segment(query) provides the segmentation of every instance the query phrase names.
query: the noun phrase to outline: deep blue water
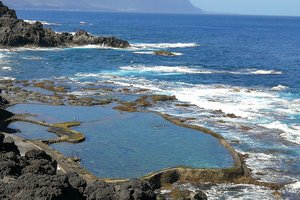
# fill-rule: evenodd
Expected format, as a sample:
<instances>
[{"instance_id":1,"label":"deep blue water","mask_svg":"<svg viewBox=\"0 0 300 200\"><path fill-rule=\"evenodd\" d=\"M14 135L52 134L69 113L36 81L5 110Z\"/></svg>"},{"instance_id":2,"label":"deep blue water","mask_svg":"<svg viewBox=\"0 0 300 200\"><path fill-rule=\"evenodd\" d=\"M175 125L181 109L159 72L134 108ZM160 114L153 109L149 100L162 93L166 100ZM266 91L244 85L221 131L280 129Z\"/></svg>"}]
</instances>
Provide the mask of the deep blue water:
<instances>
[{"instance_id":1,"label":"deep blue water","mask_svg":"<svg viewBox=\"0 0 300 200\"><path fill-rule=\"evenodd\" d=\"M299 37L300 29L300 18L290 17L271 17L237 16L189 15L164 15L82 12L26 11L18 11L19 18L35 20L42 20L53 23L61 24L49 26L57 31L73 32L84 29L95 35L114 35L122 38L132 43L197 43L200 47L176 49L173 51L185 54L174 58L164 58L151 55L137 55L130 51L88 49L48 52L34 52L35 56L41 56L43 60L21 60L25 57L32 55L32 52L18 52L16 60L11 64L15 67L11 74L19 78L38 78L44 75L61 76L68 76L77 72L99 72L104 70L115 71L121 66L134 65L185 66L211 70L238 71L245 69L260 69L282 71L282 75L257 76L250 74L230 75L225 73L217 74L198 74L190 75L182 74L158 77L160 79L170 81L182 81L197 84L210 84L214 83L244 86L272 87L281 84L290 87L292 91L299 92L300 41ZM149 73L148 78L153 79L158 78ZM30 74L26 73L28 67L32 69ZM80 25L80 21L85 21L86 25ZM33 69L33 62L36 64Z\"/></svg>"},{"instance_id":2,"label":"deep blue water","mask_svg":"<svg viewBox=\"0 0 300 200\"><path fill-rule=\"evenodd\" d=\"M232 143L240 152L249 154L248 165L253 171L254 176L266 181L281 182L300 181L300 68L300 17L234 16L208 15L174 15L80 12L28 11L18 11L19 17L31 20L40 20L55 24L48 26L59 32L65 31L72 32L84 29L95 35L114 35L127 40L132 44L132 48L124 50L86 47L82 48L25 50L21 49L10 52L0 51L0 76L21 79L35 79L68 78L67 82L73 86L75 91L85 82L92 82L103 86L109 81L117 87L128 87L147 88L154 92L175 95L180 101L196 104L191 108L179 108L170 104L160 104L154 110L182 116L193 117L199 119L195 123L206 126L221 133L229 141L240 140L238 144ZM165 49L180 54L176 57L162 57L153 55L153 50ZM225 113L229 114L233 113L241 118L233 119L216 114L214 110L221 110ZM287 187L291 190L300 190L299 185ZM81 20L85 25L80 24Z\"/></svg>"}]
</instances>

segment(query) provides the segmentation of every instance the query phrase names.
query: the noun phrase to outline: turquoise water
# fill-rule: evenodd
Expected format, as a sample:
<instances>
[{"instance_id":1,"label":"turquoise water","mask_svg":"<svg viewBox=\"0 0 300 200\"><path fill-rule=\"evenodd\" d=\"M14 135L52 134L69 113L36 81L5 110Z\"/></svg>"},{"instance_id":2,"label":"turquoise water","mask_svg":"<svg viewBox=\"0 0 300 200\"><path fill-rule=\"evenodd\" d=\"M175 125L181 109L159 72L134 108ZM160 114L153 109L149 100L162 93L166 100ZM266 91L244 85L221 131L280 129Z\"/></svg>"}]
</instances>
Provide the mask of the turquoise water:
<instances>
[{"instance_id":1,"label":"turquoise water","mask_svg":"<svg viewBox=\"0 0 300 200\"><path fill-rule=\"evenodd\" d=\"M77 155L82 159L81 165L99 177L108 178L130 178L142 176L151 172L158 171L164 168L183 166L198 168L223 168L232 166L233 162L232 158L228 151L213 137L195 130L177 126L165 120L159 115L152 113L122 113L111 109L111 107L82 107L35 105L15 105L11 110L18 113L28 112L39 115L36 118L40 120L45 120L51 123L63 122L73 120L74 117L79 117L81 125L72 129L84 133L87 140L79 144L74 144L62 143L54 144L51 146L68 156ZM33 127L35 131L34 137L38 137L45 134L45 130L42 128L38 131ZM32 130L26 126L26 133Z\"/></svg>"}]
</instances>

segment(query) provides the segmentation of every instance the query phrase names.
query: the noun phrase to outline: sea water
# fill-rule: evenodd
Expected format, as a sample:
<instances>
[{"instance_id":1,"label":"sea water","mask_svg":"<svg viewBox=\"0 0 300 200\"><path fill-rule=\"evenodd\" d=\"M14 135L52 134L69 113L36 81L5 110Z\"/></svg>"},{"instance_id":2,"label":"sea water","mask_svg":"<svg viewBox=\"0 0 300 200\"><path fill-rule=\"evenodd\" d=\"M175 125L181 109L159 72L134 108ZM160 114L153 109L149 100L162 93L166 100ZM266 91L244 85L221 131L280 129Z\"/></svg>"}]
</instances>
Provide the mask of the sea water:
<instances>
[{"instance_id":1,"label":"sea water","mask_svg":"<svg viewBox=\"0 0 300 200\"><path fill-rule=\"evenodd\" d=\"M171 104L159 104L154 110L184 117L197 117L194 123L206 126L222 134L239 152L248 154L247 164L253 171L253 175L262 180L290 184L286 186L285 194L293 196L299 191L300 169L300 95L300 18L293 17L191 15L164 15L85 12L19 11L19 17L30 20L39 20L47 22L44 26L52 28L58 32L73 32L83 29L95 35L114 35L129 41L132 47L128 49L112 49L95 46L88 46L79 48L51 49L21 49L0 52L0 76L4 79L45 79L58 78L71 82L75 94L88 95L78 89L83 84L92 82L103 86L109 81L112 86L145 88L154 93L175 95L180 101L195 104L190 108L180 108ZM177 53L177 57L167 57L155 56L153 52L162 49ZM239 118L230 118L220 114L216 114L215 110L221 110L225 113L237 115ZM84 26L80 21L86 22Z\"/></svg>"}]
</instances>

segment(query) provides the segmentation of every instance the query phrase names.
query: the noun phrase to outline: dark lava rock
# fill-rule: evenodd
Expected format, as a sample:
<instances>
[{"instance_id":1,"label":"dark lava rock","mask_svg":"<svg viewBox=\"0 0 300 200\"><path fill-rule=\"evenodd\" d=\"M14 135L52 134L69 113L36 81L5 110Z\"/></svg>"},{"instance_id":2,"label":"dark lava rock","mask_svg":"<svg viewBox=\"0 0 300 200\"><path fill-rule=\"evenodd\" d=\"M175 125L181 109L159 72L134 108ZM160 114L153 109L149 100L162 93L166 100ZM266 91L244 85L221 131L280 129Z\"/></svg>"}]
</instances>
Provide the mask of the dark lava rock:
<instances>
[{"instance_id":1,"label":"dark lava rock","mask_svg":"<svg viewBox=\"0 0 300 200\"><path fill-rule=\"evenodd\" d=\"M0 133L0 146L2 146L4 138L5 138L4 134Z\"/></svg>"},{"instance_id":2,"label":"dark lava rock","mask_svg":"<svg viewBox=\"0 0 300 200\"><path fill-rule=\"evenodd\" d=\"M106 183L102 181L96 181L95 183L88 186L86 188L84 192L84 196L85 196L87 200L113 200L117 199L116 196L115 190L113 185L111 184Z\"/></svg>"},{"instance_id":3,"label":"dark lava rock","mask_svg":"<svg viewBox=\"0 0 300 200\"><path fill-rule=\"evenodd\" d=\"M45 174L50 175L55 175L56 173L57 166L56 162L50 162L46 160L42 159L37 159L39 160L34 160L30 161L29 165L27 166L23 169L23 173L29 173L43 175Z\"/></svg>"},{"instance_id":4,"label":"dark lava rock","mask_svg":"<svg viewBox=\"0 0 300 200\"><path fill-rule=\"evenodd\" d=\"M3 5L1 1L0 2L0 17L14 18L15 19L17 18L15 10L12 10L8 8L9 7Z\"/></svg>"},{"instance_id":5,"label":"dark lava rock","mask_svg":"<svg viewBox=\"0 0 300 200\"><path fill-rule=\"evenodd\" d=\"M12 10L5 6L0 2L0 44L4 47L20 47L24 46L47 47L74 46L80 46L89 44L120 48L125 48L130 46L128 42L114 37L97 37L91 35L85 31L81 31L77 32L74 36L69 33L57 33L50 29L44 28L40 21L33 24L28 23L23 20L18 19L14 10Z\"/></svg>"},{"instance_id":6,"label":"dark lava rock","mask_svg":"<svg viewBox=\"0 0 300 200\"><path fill-rule=\"evenodd\" d=\"M13 115L14 117L14 114L1 108L0 109L0 124L3 124L5 120L6 120L12 117Z\"/></svg>"},{"instance_id":7,"label":"dark lava rock","mask_svg":"<svg viewBox=\"0 0 300 200\"><path fill-rule=\"evenodd\" d=\"M139 199L148 200L155 200L156 198L156 194L154 193L152 188L149 182L141 180L135 179L133 180L129 180L131 181L122 184L118 195L120 200L141 200Z\"/></svg>"},{"instance_id":8,"label":"dark lava rock","mask_svg":"<svg viewBox=\"0 0 300 200\"><path fill-rule=\"evenodd\" d=\"M160 51L155 51L154 53L155 55L168 56L175 56L177 55L173 53L168 51L162 50L158 50Z\"/></svg>"},{"instance_id":9,"label":"dark lava rock","mask_svg":"<svg viewBox=\"0 0 300 200\"><path fill-rule=\"evenodd\" d=\"M226 114L226 117L233 118L239 118L239 117L232 113L228 114Z\"/></svg>"},{"instance_id":10,"label":"dark lava rock","mask_svg":"<svg viewBox=\"0 0 300 200\"><path fill-rule=\"evenodd\" d=\"M24 163L19 159L19 155L13 152L9 152L5 153L1 152L0 155L0 177L1 179L5 177L5 176L16 177L20 176L21 174Z\"/></svg>"},{"instance_id":11,"label":"dark lava rock","mask_svg":"<svg viewBox=\"0 0 300 200\"><path fill-rule=\"evenodd\" d=\"M4 199L25 200L32 200L36 199L43 200L59 200L61 199L78 200L80 199L73 191L74 188L69 184L68 179L66 175L54 175L52 176L46 175L24 174L14 181L13 183L7 184L0 183L0 199Z\"/></svg>"},{"instance_id":12,"label":"dark lava rock","mask_svg":"<svg viewBox=\"0 0 300 200\"><path fill-rule=\"evenodd\" d=\"M30 161L30 160L43 159L50 161L52 161L52 159L50 155L46 154L46 152L41 150L40 150L35 149L31 150L27 152L26 151L25 157L26 159Z\"/></svg>"},{"instance_id":13,"label":"dark lava rock","mask_svg":"<svg viewBox=\"0 0 300 200\"><path fill-rule=\"evenodd\" d=\"M3 143L1 147L0 147L2 152L13 152L17 154L18 155L20 155L20 152L18 148L15 144L13 139L10 137L6 137L3 141Z\"/></svg>"},{"instance_id":14,"label":"dark lava rock","mask_svg":"<svg viewBox=\"0 0 300 200\"><path fill-rule=\"evenodd\" d=\"M203 191L199 191L195 192L185 189L182 190L178 188L176 188L171 191L170 196L172 199L183 200L207 200L207 196Z\"/></svg>"},{"instance_id":15,"label":"dark lava rock","mask_svg":"<svg viewBox=\"0 0 300 200\"><path fill-rule=\"evenodd\" d=\"M5 97L0 96L0 108L6 109L4 108L8 107L6 106L9 105L9 101L4 98Z\"/></svg>"},{"instance_id":16,"label":"dark lava rock","mask_svg":"<svg viewBox=\"0 0 300 200\"><path fill-rule=\"evenodd\" d=\"M57 162L53 160L52 160L51 156L50 156L43 151L34 149L29 151L25 154L25 158L28 165L23 169L23 173L28 173L37 174L44 175L42 174L54 175L56 174L57 166Z\"/></svg>"},{"instance_id":17,"label":"dark lava rock","mask_svg":"<svg viewBox=\"0 0 300 200\"><path fill-rule=\"evenodd\" d=\"M77 189L81 194L83 194L85 189L87 185L86 181L82 178L75 172L70 172L68 173L67 174L67 175L69 182L73 188Z\"/></svg>"}]
</instances>

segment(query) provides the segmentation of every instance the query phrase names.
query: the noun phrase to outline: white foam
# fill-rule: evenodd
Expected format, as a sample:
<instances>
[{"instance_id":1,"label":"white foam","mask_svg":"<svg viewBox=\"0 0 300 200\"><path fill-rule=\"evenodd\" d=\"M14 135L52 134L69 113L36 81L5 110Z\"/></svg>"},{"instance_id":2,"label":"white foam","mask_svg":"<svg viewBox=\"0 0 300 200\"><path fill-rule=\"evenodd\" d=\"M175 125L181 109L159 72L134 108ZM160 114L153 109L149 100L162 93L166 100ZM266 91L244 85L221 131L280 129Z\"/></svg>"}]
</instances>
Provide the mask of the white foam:
<instances>
[{"instance_id":1,"label":"white foam","mask_svg":"<svg viewBox=\"0 0 300 200\"><path fill-rule=\"evenodd\" d=\"M26 22L30 24L36 24L34 23L38 22L42 23L44 25L48 25L48 26L52 25L56 25L57 26L62 24L57 23L53 23L44 21L32 20L23 20Z\"/></svg>"},{"instance_id":2,"label":"white foam","mask_svg":"<svg viewBox=\"0 0 300 200\"><path fill-rule=\"evenodd\" d=\"M87 22L81 21L80 20L80 25L84 25L88 23Z\"/></svg>"},{"instance_id":3,"label":"white foam","mask_svg":"<svg viewBox=\"0 0 300 200\"><path fill-rule=\"evenodd\" d=\"M76 73L75 76L80 77L96 77L100 78L104 75L101 73Z\"/></svg>"},{"instance_id":4,"label":"white foam","mask_svg":"<svg viewBox=\"0 0 300 200\"><path fill-rule=\"evenodd\" d=\"M157 66L137 65L132 65L128 66L124 66L119 68L122 70L141 73L141 72L168 73L173 73L178 74L176 73L189 74L236 74L241 75L254 74L259 70L255 69L248 69L237 71L232 71L220 70L210 69L204 68L200 66L191 67L185 66ZM143 54L153 54L148 51L144 52L145 51L141 52L136 52L134 53ZM284 86L280 86L280 85L276 88L273 90L278 89L288 89ZM271 70L274 74L280 73L274 70ZM262 73L261 73L257 73L257 75L266 75Z\"/></svg>"},{"instance_id":5,"label":"white foam","mask_svg":"<svg viewBox=\"0 0 300 200\"><path fill-rule=\"evenodd\" d=\"M11 71L12 69L13 68L9 67L5 66L7 67L2 67L2 70L7 71Z\"/></svg>"},{"instance_id":6,"label":"white foam","mask_svg":"<svg viewBox=\"0 0 300 200\"><path fill-rule=\"evenodd\" d=\"M138 52L134 52L132 53L139 54L143 54L150 55L154 55L154 51L136 51Z\"/></svg>"},{"instance_id":7,"label":"white foam","mask_svg":"<svg viewBox=\"0 0 300 200\"><path fill-rule=\"evenodd\" d=\"M300 191L300 182L294 182L296 183L288 184L288 187L298 191L299 193Z\"/></svg>"},{"instance_id":8,"label":"white foam","mask_svg":"<svg viewBox=\"0 0 300 200\"><path fill-rule=\"evenodd\" d=\"M253 69L255 70L250 70L250 74L263 75L268 75L272 74L275 75L279 75L283 73L281 71L271 70L257 70Z\"/></svg>"},{"instance_id":9,"label":"white foam","mask_svg":"<svg viewBox=\"0 0 300 200\"><path fill-rule=\"evenodd\" d=\"M242 184L216 184L218 185L207 186L206 188L202 189L207 195L209 200L217 200L221 199L232 200L256 199L270 200L274 200L274 196L272 194L273 191L268 188L259 186Z\"/></svg>"},{"instance_id":10,"label":"white foam","mask_svg":"<svg viewBox=\"0 0 300 200\"><path fill-rule=\"evenodd\" d=\"M120 67L121 70L135 72L147 72L166 73L172 73L191 74L209 74L213 72L203 70L203 71L198 69L186 67L184 66L150 66L138 65L134 65L132 66L126 66Z\"/></svg>"},{"instance_id":11,"label":"white foam","mask_svg":"<svg viewBox=\"0 0 300 200\"><path fill-rule=\"evenodd\" d=\"M15 80L15 78L13 77L6 77L0 76L0 80Z\"/></svg>"},{"instance_id":12,"label":"white foam","mask_svg":"<svg viewBox=\"0 0 300 200\"><path fill-rule=\"evenodd\" d=\"M187 48L196 47L200 46L196 43L133 43L135 44L130 44L133 48L142 49L147 49L152 48L156 49L169 48Z\"/></svg>"},{"instance_id":13,"label":"white foam","mask_svg":"<svg viewBox=\"0 0 300 200\"><path fill-rule=\"evenodd\" d=\"M274 87L271 89L275 91L280 91L288 89L289 87L282 85L278 85Z\"/></svg>"},{"instance_id":14,"label":"white foam","mask_svg":"<svg viewBox=\"0 0 300 200\"><path fill-rule=\"evenodd\" d=\"M155 55L155 52L153 51L137 51L132 53L136 54L140 54L151 55ZM173 54L177 56L180 56L184 54L177 52L176 52L170 52Z\"/></svg>"},{"instance_id":15,"label":"white foam","mask_svg":"<svg viewBox=\"0 0 300 200\"><path fill-rule=\"evenodd\" d=\"M267 124L260 124L263 126L270 129L274 129L279 130L283 132L283 133L279 135L289 141L299 144L300 144L300 126L296 125L288 125L283 123L279 121L277 121Z\"/></svg>"}]
</instances>

